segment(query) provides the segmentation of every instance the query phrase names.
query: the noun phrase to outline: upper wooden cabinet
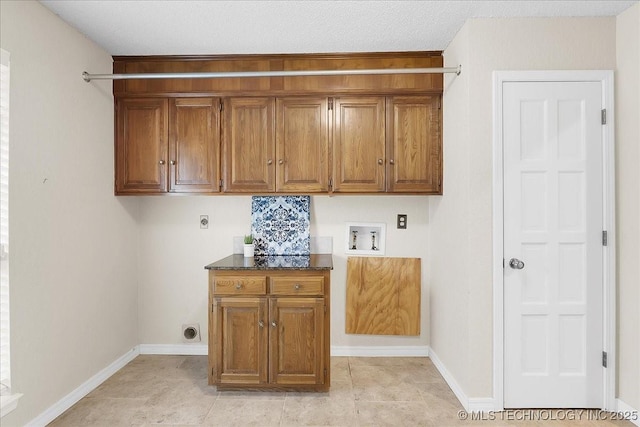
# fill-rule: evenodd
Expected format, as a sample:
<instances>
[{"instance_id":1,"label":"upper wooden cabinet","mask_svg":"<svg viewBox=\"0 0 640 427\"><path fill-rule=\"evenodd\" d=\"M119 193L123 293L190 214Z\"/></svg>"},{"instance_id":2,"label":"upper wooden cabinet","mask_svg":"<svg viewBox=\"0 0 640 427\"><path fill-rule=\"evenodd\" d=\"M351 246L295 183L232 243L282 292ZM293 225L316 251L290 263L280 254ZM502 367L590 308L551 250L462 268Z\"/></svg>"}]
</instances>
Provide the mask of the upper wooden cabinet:
<instances>
[{"instance_id":1,"label":"upper wooden cabinet","mask_svg":"<svg viewBox=\"0 0 640 427\"><path fill-rule=\"evenodd\" d=\"M179 98L170 100L169 140L170 166L170 176L169 187L170 191L191 192L219 192L220 131L219 106L219 98Z\"/></svg>"},{"instance_id":2,"label":"upper wooden cabinet","mask_svg":"<svg viewBox=\"0 0 640 427\"><path fill-rule=\"evenodd\" d=\"M386 74L380 75L306 76L231 78L151 79L116 80L113 84L116 108L116 194L203 193L324 193L348 194L365 193L442 194L442 124L441 102L443 78L441 74ZM393 52L388 53L285 55L236 55L189 57L114 57L114 73L162 73L347 69L374 69L443 67L441 52Z\"/></svg>"},{"instance_id":3,"label":"upper wooden cabinet","mask_svg":"<svg viewBox=\"0 0 640 427\"><path fill-rule=\"evenodd\" d=\"M387 99L387 181L387 190L391 192L423 192L437 194L441 193L441 168L442 160L440 118L440 96L413 96L411 97L391 97Z\"/></svg>"},{"instance_id":4,"label":"upper wooden cabinet","mask_svg":"<svg viewBox=\"0 0 640 427\"><path fill-rule=\"evenodd\" d=\"M164 99L122 99L116 103L116 139L115 143L116 159L116 193L158 193L167 191L168 137L167 133L168 123L168 101Z\"/></svg>"},{"instance_id":5,"label":"upper wooden cabinet","mask_svg":"<svg viewBox=\"0 0 640 427\"><path fill-rule=\"evenodd\" d=\"M116 103L116 194L142 194L170 192L217 192L219 188L219 100L215 98L135 99L123 98Z\"/></svg>"},{"instance_id":6,"label":"upper wooden cabinet","mask_svg":"<svg viewBox=\"0 0 640 427\"><path fill-rule=\"evenodd\" d=\"M385 97L345 97L335 99L334 127L333 136L333 173L334 181L333 192L381 192L385 190Z\"/></svg>"},{"instance_id":7,"label":"upper wooden cabinet","mask_svg":"<svg viewBox=\"0 0 640 427\"><path fill-rule=\"evenodd\" d=\"M275 107L275 98L261 98L228 98L223 101L223 112L224 116L223 131L224 171L223 186L225 192L271 192L275 190L275 167L274 163L275 155L274 111Z\"/></svg>"},{"instance_id":8,"label":"upper wooden cabinet","mask_svg":"<svg viewBox=\"0 0 640 427\"><path fill-rule=\"evenodd\" d=\"M304 192L308 193L328 191L329 173L329 137L328 114L328 99L324 97L277 98L276 105L277 114L276 123L277 128L276 137L276 190L284 192Z\"/></svg>"}]
</instances>

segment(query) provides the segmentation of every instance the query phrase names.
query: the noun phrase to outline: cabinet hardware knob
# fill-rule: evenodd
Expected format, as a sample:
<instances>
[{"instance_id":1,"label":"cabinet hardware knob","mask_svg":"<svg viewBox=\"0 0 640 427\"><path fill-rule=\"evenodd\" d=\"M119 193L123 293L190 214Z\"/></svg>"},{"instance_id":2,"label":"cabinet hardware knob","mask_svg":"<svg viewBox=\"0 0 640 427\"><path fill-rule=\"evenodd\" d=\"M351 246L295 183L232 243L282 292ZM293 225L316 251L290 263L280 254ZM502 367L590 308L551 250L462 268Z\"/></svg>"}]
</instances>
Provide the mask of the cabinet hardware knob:
<instances>
[{"instance_id":1,"label":"cabinet hardware knob","mask_svg":"<svg viewBox=\"0 0 640 427\"><path fill-rule=\"evenodd\" d=\"M261 319L258 323L259 327L262 328L264 327L264 323Z\"/></svg>"},{"instance_id":2,"label":"cabinet hardware knob","mask_svg":"<svg viewBox=\"0 0 640 427\"><path fill-rule=\"evenodd\" d=\"M383 164L383 159L378 159L378 164L381 165Z\"/></svg>"},{"instance_id":3,"label":"cabinet hardware knob","mask_svg":"<svg viewBox=\"0 0 640 427\"><path fill-rule=\"evenodd\" d=\"M301 285L299 284L295 284L294 287L295 290L297 290L301 289Z\"/></svg>"},{"instance_id":4,"label":"cabinet hardware knob","mask_svg":"<svg viewBox=\"0 0 640 427\"><path fill-rule=\"evenodd\" d=\"M176 163L176 161L175 160L171 160L170 163L171 165L175 165Z\"/></svg>"},{"instance_id":5,"label":"cabinet hardware knob","mask_svg":"<svg viewBox=\"0 0 640 427\"><path fill-rule=\"evenodd\" d=\"M272 321L271 324L271 326L275 328L276 326L277 328L277 323L274 321Z\"/></svg>"},{"instance_id":6,"label":"cabinet hardware knob","mask_svg":"<svg viewBox=\"0 0 640 427\"><path fill-rule=\"evenodd\" d=\"M235 289L238 290L242 289L242 285L243 284L239 283L237 285L236 283Z\"/></svg>"},{"instance_id":7,"label":"cabinet hardware knob","mask_svg":"<svg viewBox=\"0 0 640 427\"><path fill-rule=\"evenodd\" d=\"M272 159L268 159L267 164L270 165L274 162L273 161Z\"/></svg>"},{"instance_id":8,"label":"cabinet hardware knob","mask_svg":"<svg viewBox=\"0 0 640 427\"><path fill-rule=\"evenodd\" d=\"M281 158L278 162L279 165L283 165L284 164L284 160L282 159Z\"/></svg>"},{"instance_id":9,"label":"cabinet hardware knob","mask_svg":"<svg viewBox=\"0 0 640 427\"><path fill-rule=\"evenodd\" d=\"M165 161L164 160L160 160L159 163L160 165L164 165L165 163Z\"/></svg>"},{"instance_id":10,"label":"cabinet hardware knob","mask_svg":"<svg viewBox=\"0 0 640 427\"><path fill-rule=\"evenodd\" d=\"M394 165L395 163L394 159L390 159L389 162L391 165Z\"/></svg>"}]
</instances>

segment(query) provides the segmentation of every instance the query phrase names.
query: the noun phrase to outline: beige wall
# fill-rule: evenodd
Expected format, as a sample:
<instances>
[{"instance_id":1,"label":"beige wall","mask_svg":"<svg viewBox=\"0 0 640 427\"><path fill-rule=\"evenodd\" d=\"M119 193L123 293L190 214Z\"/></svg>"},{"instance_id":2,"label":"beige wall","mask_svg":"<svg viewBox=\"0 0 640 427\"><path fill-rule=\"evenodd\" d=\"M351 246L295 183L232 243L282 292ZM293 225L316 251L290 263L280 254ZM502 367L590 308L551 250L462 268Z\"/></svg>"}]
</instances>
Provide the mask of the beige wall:
<instances>
[{"instance_id":1,"label":"beige wall","mask_svg":"<svg viewBox=\"0 0 640 427\"><path fill-rule=\"evenodd\" d=\"M618 322L619 327L618 342L618 395L621 400L640 411L640 235L640 175L638 166L640 162L640 6L636 4L616 18L616 47L617 65L615 82L616 86L616 134L617 236Z\"/></svg>"},{"instance_id":2,"label":"beige wall","mask_svg":"<svg viewBox=\"0 0 640 427\"><path fill-rule=\"evenodd\" d=\"M181 324L199 322L205 343L207 336L207 276L203 266L233 253L233 236L240 236L250 231L251 196L188 197L141 197L139 229L140 239L138 263L139 267L139 306L140 342L144 344L181 344ZM345 335L346 264L345 247L345 223L351 221L387 223L386 256L427 258L428 224L428 196L312 196L311 207L311 236L333 236L333 251L334 269L331 274L332 333L331 346L428 346L429 319L426 268L423 260L422 307L421 337L394 337ZM408 214L408 229L398 231L395 227L397 213ZM199 229L199 217L202 213L209 215L210 227L206 230Z\"/></svg>"},{"instance_id":3,"label":"beige wall","mask_svg":"<svg viewBox=\"0 0 640 427\"><path fill-rule=\"evenodd\" d=\"M486 398L492 396L492 152L492 71L499 70L567 69L615 69L615 18L541 18L497 19L470 19L445 51L446 66L455 65L461 56L469 61L463 64L464 79L459 83L451 80L461 77L448 77L444 100L445 172L444 188L445 196L430 203L430 254L435 255L432 264L440 265L430 270L428 279L433 290L432 311L439 300L447 300L467 308L467 321L460 331L459 312L442 309L440 317L433 319L431 346L470 398ZM451 182L457 182L456 170L467 167L468 173L462 194L451 195ZM461 255L465 266L464 272L460 272ZM450 220L456 211L460 217L456 221ZM451 235L458 236L452 245ZM465 230L460 237L460 226ZM448 111L452 104L454 111Z\"/></svg>"},{"instance_id":4,"label":"beige wall","mask_svg":"<svg viewBox=\"0 0 640 427\"><path fill-rule=\"evenodd\" d=\"M11 54L10 171L10 203L12 380L14 392L24 393L16 410L2 419L2 426L23 426L138 343L136 271L136 200L113 198L113 104L109 82L87 84L79 76L83 70L108 70L111 66L110 56L37 2L13 2L1 1L1 47Z\"/></svg>"}]
</instances>

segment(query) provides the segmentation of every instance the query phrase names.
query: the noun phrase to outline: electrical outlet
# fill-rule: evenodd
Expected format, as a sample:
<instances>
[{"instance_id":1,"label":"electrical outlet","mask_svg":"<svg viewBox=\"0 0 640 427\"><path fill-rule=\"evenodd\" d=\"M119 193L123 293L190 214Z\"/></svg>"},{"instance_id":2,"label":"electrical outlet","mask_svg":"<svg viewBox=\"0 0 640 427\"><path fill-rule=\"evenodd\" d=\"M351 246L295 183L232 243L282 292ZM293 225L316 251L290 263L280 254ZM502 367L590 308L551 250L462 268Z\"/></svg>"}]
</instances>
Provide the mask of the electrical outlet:
<instances>
[{"instance_id":1,"label":"electrical outlet","mask_svg":"<svg viewBox=\"0 0 640 427\"><path fill-rule=\"evenodd\" d=\"M407 215L405 214L398 214L397 217L397 229L406 229L407 227Z\"/></svg>"},{"instance_id":2,"label":"electrical outlet","mask_svg":"<svg viewBox=\"0 0 640 427\"><path fill-rule=\"evenodd\" d=\"M200 215L200 228L203 229L208 229L209 220L208 215Z\"/></svg>"}]
</instances>

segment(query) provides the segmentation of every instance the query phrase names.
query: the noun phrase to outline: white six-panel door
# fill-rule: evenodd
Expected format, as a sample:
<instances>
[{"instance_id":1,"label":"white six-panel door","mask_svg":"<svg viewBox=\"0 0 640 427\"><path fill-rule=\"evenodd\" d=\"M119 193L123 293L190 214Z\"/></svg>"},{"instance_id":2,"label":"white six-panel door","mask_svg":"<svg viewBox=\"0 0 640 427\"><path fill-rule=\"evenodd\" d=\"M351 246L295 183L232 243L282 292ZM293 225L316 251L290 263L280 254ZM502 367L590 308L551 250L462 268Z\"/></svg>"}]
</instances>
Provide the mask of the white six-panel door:
<instances>
[{"instance_id":1,"label":"white six-panel door","mask_svg":"<svg viewBox=\"0 0 640 427\"><path fill-rule=\"evenodd\" d=\"M602 130L601 126L602 90L600 82L505 82L503 88L503 106L504 258L504 408L578 408L601 407L603 400L603 374L601 361L603 346L603 264L602 257L603 203Z\"/></svg>"}]
</instances>

